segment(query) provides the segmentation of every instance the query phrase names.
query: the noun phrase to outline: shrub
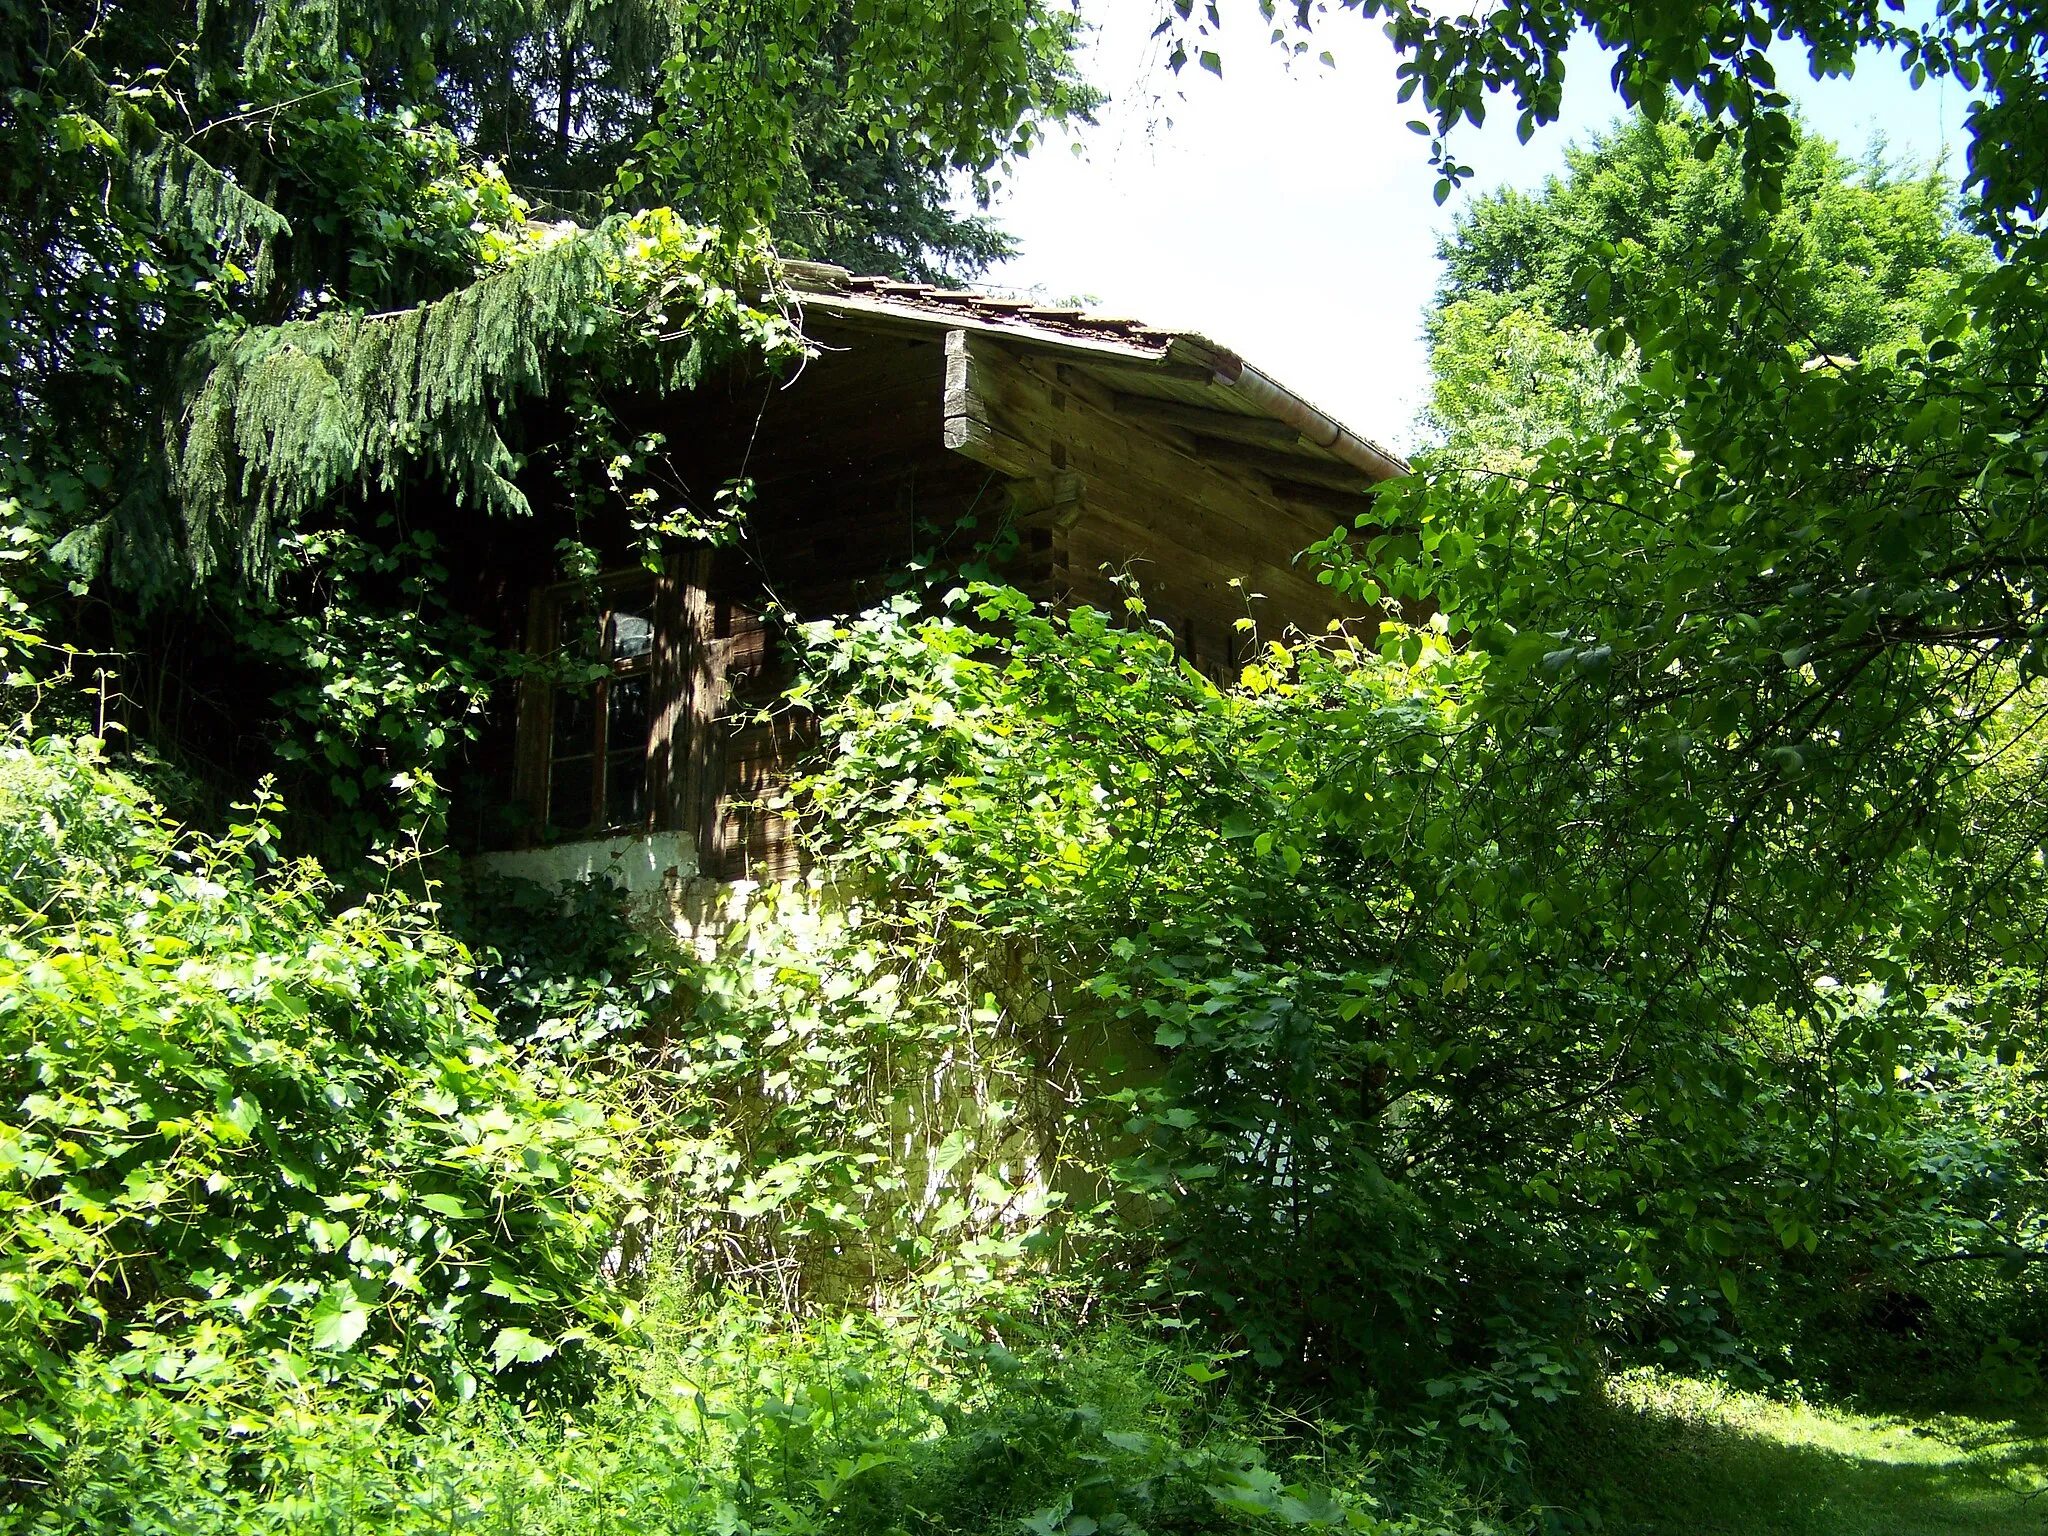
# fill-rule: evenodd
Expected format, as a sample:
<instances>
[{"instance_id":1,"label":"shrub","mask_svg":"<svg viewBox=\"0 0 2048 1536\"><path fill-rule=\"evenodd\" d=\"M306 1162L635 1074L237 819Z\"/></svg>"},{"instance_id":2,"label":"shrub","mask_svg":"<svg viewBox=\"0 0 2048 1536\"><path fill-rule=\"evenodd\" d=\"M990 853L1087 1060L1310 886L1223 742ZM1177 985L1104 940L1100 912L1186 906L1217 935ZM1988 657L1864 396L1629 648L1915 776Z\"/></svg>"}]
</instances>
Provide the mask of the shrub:
<instances>
[{"instance_id":1,"label":"shrub","mask_svg":"<svg viewBox=\"0 0 2048 1536\"><path fill-rule=\"evenodd\" d=\"M216 1425L230 1425L263 1384L345 1379L414 1402L473 1393L480 1373L512 1371L523 1386L566 1382L580 1366L574 1345L616 1321L600 1267L629 1193L608 1173L628 1124L570 1079L521 1065L470 990L468 954L436 927L431 906L380 897L334 913L331 888L311 863L272 863L273 830L259 815L216 840L179 833L134 782L108 769L88 744L0 751L0 1438L14 1454L47 1461L94 1420L93 1402L146 1382Z\"/></svg>"},{"instance_id":2,"label":"shrub","mask_svg":"<svg viewBox=\"0 0 2048 1536\"><path fill-rule=\"evenodd\" d=\"M1193 1343L1110 1319L1070 1327L981 1307L922 1306L911 1315L797 1319L736 1301L707 1306L693 1281L655 1279L647 1326L594 1398L571 1413L513 1412L489 1397L410 1426L340 1386L281 1394L241 1448L245 1476L224 1480L219 1455L183 1442L178 1405L141 1393L100 1416L39 1511L0 1512L0 1531L235 1533L517 1531L523 1536L723 1531L738 1536L889 1536L896 1532L1131 1536L1301 1528L1407 1535L1492 1530L1470 1496L1446 1484L1414 1437L1389 1435L1366 1419L1341 1425L1305 1419L1246 1389Z\"/></svg>"}]
</instances>

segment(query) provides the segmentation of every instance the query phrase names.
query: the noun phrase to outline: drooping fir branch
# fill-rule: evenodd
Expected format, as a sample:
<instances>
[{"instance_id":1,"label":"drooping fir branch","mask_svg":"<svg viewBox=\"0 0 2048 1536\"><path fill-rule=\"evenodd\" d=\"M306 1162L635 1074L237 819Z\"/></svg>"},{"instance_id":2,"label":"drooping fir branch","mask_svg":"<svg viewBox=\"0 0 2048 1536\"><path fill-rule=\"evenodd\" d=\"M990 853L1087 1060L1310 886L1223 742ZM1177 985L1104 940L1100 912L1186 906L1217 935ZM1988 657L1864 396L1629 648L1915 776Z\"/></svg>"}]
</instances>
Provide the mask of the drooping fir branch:
<instances>
[{"instance_id":1,"label":"drooping fir branch","mask_svg":"<svg viewBox=\"0 0 2048 1536\"><path fill-rule=\"evenodd\" d=\"M160 228L187 229L199 235L213 249L252 252L256 255L256 285L267 287L272 242L290 234L290 224L280 213L160 128L148 112L122 91L109 89L100 121L107 134L106 146L115 156L126 202Z\"/></svg>"},{"instance_id":2,"label":"drooping fir branch","mask_svg":"<svg viewBox=\"0 0 2048 1536\"><path fill-rule=\"evenodd\" d=\"M73 68L84 86L83 99L97 105L60 108L53 120L58 147L95 153L105 169L107 193L143 220L150 231L191 234L216 253L253 256L258 289L268 285L273 242L292 233L285 216L162 128L149 111L150 92L106 84L89 66L77 62Z\"/></svg>"},{"instance_id":3,"label":"drooping fir branch","mask_svg":"<svg viewBox=\"0 0 2048 1536\"><path fill-rule=\"evenodd\" d=\"M196 578L226 569L263 585L273 580L276 536L325 500L354 491L394 488L403 476L423 470L440 475L460 504L504 516L531 510L513 478L518 462L499 431L507 411L523 398L544 395L570 365L649 368L658 389L689 388L709 363L744 353L779 361L801 351L802 341L786 317L744 295L759 290L768 269L748 245L740 250L660 209L617 218L589 231L563 227L508 255L498 269L436 302L383 315L340 313L245 332L213 343L199 356L170 447L189 563Z\"/></svg>"}]
</instances>

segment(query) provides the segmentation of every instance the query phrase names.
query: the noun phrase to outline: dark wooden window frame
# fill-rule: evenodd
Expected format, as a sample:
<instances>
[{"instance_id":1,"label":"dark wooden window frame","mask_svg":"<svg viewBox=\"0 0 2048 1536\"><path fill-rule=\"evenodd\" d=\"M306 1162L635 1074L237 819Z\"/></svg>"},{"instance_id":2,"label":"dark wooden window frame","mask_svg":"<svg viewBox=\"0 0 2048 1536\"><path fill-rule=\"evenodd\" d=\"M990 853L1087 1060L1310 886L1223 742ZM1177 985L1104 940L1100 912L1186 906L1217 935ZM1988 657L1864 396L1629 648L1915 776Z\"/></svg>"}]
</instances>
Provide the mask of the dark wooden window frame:
<instances>
[{"instance_id":1,"label":"dark wooden window frame","mask_svg":"<svg viewBox=\"0 0 2048 1536\"><path fill-rule=\"evenodd\" d=\"M590 660L606 669L591 687L586 753L564 752L557 732L558 712L573 694L544 675L531 677L522 693L517 746L519 795L532 829L531 841L572 841L609 835L643 834L665 825L670 733L676 726L674 648L671 636L672 583L641 568L606 572L592 580L558 583L533 592L528 627L530 653L552 660L579 641L563 627L574 618L590 625L587 637L596 641ZM558 818L561 764L588 762L590 816L578 825ZM638 684L643 724L634 734L637 755L613 739L615 690L628 683ZM630 766L641 804L634 814L619 815L613 801L620 788L614 765ZM645 647L626 653L617 642L627 616L646 620Z\"/></svg>"},{"instance_id":2,"label":"dark wooden window frame","mask_svg":"<svg viewBox=\"0 0 2048 1536\"><path fill-rule=\"evenodd\" d=\"M645 815L624 822L607 814L582 827L552 824L548 815L552 773L558 761L556 723L562 689L539 667L520 691L516 768L519 804L525 809L526 846L675 830L691 840L697 873L712 879L779 878L798 871L798 858L787 824L757 804L796 749L803 725L786 715L770 726L758 721L754 712L772 700L784 681L773 633L746 605L712 595L713 551L686 546L659 578L639 570L609 572L590 582L556 584L533 592L528 621L529 651L537 658L553 657L572 637L564 632L565 615L586 603L592 627L602 627L616 593L639 591L633 610L652 616L651 641L643 672L638 657L630 674L610 674L598 687L599 700L614 675L644 676L648 679L645 752ZM586 757L594 764L618 748L596 734ZM608 716L593 706L593 730ZM601 802L592 790L593 817Z\"/></svg>"}]
</instances>

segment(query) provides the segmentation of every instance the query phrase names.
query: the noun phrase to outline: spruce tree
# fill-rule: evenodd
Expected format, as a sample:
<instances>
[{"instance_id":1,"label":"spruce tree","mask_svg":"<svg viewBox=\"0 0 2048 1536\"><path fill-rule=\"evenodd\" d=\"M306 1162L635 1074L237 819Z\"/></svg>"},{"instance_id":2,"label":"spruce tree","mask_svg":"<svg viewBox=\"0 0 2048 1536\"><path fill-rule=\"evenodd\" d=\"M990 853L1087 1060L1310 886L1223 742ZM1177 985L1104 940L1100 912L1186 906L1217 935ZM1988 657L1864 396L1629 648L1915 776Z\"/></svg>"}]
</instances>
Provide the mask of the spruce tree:
<instances>
[{"instance_id":1,"label":"spruce tree","mask_svg":"<svg viewBox=\"0 0 2048 1536\"><path fill-rule=\"evenodd\" d=\"M1052 0L891 0L853 26L850 2L726 0L677 6L399 0L0 0L0 500L0 678L34 679L113 652L128 694L163 695L161 614L206 615L219 675L253 664L272 678L233 704L238 739L289 733L261 702L293 691L276 655L237 652L250 622L269 625L320 582L303 530L389 545L367 508L417 480L484 518L525 512L505 427L517 405L602 365L613 377L679 388L733 348L773 354L794 344L770 304L762 241L780 230L789 254L840 255L916 273L985 261L1002 248L986 224L945 211L950 188L1029 148L1042 123L1088 109L1068 62L1079 23Z\"/></svg>"}]
</instances>

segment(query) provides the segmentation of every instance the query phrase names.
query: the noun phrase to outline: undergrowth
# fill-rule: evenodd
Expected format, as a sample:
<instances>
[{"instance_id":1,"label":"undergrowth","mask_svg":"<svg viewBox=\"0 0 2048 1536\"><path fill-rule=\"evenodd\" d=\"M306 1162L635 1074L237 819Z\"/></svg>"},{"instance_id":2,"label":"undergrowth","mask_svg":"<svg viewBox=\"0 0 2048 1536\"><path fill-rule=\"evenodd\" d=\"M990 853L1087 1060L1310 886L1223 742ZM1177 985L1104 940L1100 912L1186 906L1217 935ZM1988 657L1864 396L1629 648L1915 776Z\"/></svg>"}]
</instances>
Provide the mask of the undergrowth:
<instances>
[{"instance_id":1,"label":"undergrowth","mask_svg":"<svg viewBox=\"0 0 2048 1536\"><path fill-rule=\"evenodd\" d=\"M1158 1305L1138 1307L1103 1276L1062 1278L1024 1246L1050 1202L1014 1199L1013 1108L983 1090L997 1020L956 988L911 1000L861 930L824 922L691 979L695 1032L664 1034L679 1001L654 982L665 966L594 900L573 912L484 892L459 943L438 907L394 892L346 908L313 864L279 860L261 814L215 838L181 831L92 745L52 741L0 753L0 844L10 905L0 941L0 1030L9 1116L0 1126L0 1303L8 1533L413 1531L848 1533L1034 1532L1051 1536L1299 1527L1419 1533L1500 1530L1441 1441L1382 1425L1365 1394L1321 1413ZM763 1278L816 1268L890 1233L893 1261L863 1260L857 1289L795 1290Z\"/></svg>"},{"instance_id":2,"label":"undergrowth","mask_svg":"<svg viewBox=\"0 0 2048 1536\"><path fill-rule=\"evenodd\" d=\"M1190 1338L1125 1319L1062 1321L1073 1310L1048 1289L949 1303L909 1295L895 1314L854 1312L797 1323L740 1301L708 1302L696 1282L674 1275L653 1285L639 1335L609 1346L610 1380L588 1403L522 1413L498 1396L425 1421L372 1410L363 1396L320 1386L276 1394L249 1418L228 1456L214 1436L195 1434L172 1394L140 1392L83 1406L91 1429L74 1444L45 1500L0 1517L6 1532L292 1533L321 1531L696 1532L878 1536L977 1532L1066 1536L1315 1528L1430 1536L1520 1529L1493 1500L1475 1499L1434 1443L1379 1425L1366 1403L1323 1417L1252 1390Z\"/></svg>"}]
</instances>

